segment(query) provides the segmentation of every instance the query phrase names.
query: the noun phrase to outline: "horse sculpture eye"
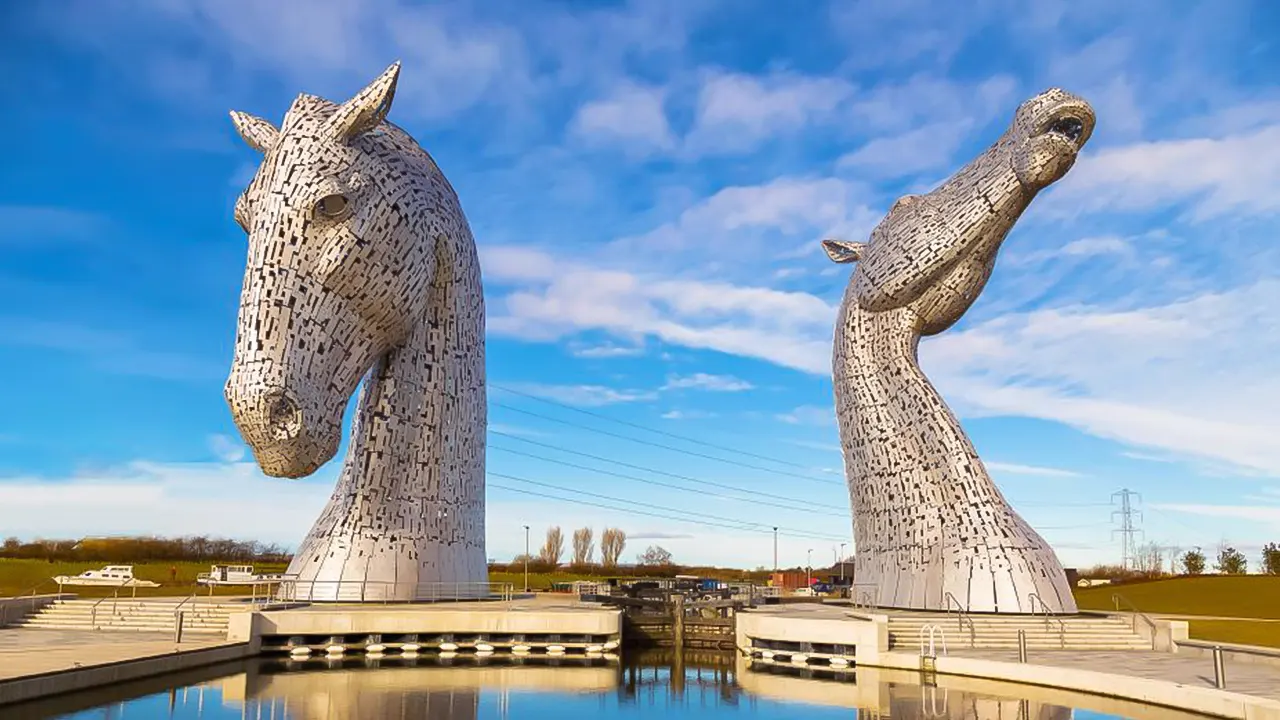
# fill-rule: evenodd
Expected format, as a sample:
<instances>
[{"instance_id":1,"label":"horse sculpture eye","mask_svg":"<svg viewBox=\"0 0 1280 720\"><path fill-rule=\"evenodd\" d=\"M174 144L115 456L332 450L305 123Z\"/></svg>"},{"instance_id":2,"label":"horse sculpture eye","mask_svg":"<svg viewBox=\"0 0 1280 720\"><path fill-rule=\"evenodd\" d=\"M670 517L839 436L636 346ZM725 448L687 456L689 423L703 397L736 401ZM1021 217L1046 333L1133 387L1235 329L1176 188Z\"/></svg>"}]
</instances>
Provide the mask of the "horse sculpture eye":
<instances>
[{"instance_id":1,"label":"horse sculpture eye","mask_svg":"<svg viewBox=\"0 0 1280 720\"><path fill-rule=\"evenodd\" d=\"M324 197L319 200L316 205L316 211L321 215L332 218L340 216L346 211L348 204L347 198L341 194L332 194Z\"/></svg>"}]
</instances>

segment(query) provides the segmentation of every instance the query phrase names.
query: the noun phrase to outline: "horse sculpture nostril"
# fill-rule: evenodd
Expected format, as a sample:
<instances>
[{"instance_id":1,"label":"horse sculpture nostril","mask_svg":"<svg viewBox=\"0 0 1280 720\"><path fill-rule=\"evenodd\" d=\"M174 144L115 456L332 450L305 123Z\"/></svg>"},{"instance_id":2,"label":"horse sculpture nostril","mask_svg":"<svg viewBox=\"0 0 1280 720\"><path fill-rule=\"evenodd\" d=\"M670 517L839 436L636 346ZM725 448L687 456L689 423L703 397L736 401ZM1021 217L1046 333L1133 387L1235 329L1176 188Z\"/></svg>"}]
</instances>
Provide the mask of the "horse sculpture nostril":
<instances>
[{"instance_id":1,"label":"horse sculpture nostril","mask_svg":"<svg viewBox=\"0 0 1280 720\"><path fill-rule=\"evenodd\" d=\"M264 398L265 413L269 430L273 437L278 440L290 440L297 436L302 428L302 413L297 404L283 392L278 391L267 394Z\"/></svg>"}]
</instances>

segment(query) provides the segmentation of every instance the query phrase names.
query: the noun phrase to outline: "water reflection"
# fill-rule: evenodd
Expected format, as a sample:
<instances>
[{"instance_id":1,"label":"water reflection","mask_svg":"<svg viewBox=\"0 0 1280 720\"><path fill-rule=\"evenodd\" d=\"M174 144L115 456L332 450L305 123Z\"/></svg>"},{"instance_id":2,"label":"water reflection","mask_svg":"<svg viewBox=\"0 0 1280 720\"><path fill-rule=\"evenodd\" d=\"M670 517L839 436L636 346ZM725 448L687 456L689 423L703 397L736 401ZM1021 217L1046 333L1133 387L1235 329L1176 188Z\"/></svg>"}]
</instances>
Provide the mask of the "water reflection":
<instances>
[{"instance_id":1,"label":"water reflection","mask_svg":"<svg viewBox=\"0 0 1280 720\"><path fill-rule=\"evenodd\" d=\"M5 720L34 718L198 720L475 720L495 718L636 717L714 718L743 715L759 718L857 718L861 720L1111 720L1188 720L1196 716L1171 710L1041 688L954 677L923 678L920 673L863 668L838 673L764 664L730 654L687 652L678 658L670 653L647 653L623 662L528 658L515 665L508 659L459 656L446 663L424 657L418 660L267 660L211 671L204 678L164 679L0 710Z\"/></svg>"}]
</instances>

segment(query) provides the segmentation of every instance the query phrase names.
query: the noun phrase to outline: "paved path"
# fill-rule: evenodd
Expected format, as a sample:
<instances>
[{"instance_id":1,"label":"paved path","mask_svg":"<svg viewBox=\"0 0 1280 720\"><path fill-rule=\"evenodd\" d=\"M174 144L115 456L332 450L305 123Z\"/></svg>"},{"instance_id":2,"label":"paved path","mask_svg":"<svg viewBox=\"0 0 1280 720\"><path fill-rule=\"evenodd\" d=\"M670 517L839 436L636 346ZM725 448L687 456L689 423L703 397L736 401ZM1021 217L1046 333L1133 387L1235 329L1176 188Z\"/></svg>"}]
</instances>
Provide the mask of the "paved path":
<instances>
[{"instance_id":1,"label":"paved path","mask_svg":"<svg viewBox=\"0 0 1280 720\"><path fill-rule=\"evenodd\" d=\"M1028 652L1028 663L1034 664L1103 672L1161 680L1192 686L1214 688L1214 676L1212 660L1207 657L1201 658L1146 651L1037 650ZM1280 700L1280 667L1250 663L1225 662L1226 690ZM1002 661L1017 661L1017 650L992 650L959 648L950 653L957 656Z\"/></svg>"},{"instance_id":2,"label":"paved path","mask_svg":"<svg viewBox=\"0 0 1280 720\"><path fill-rule=\"evenodd\" d=\"M197 636L176 646L170 633L84 631L23 628L7 628L0 630L0 680L41 673L70 669L75 667L102 664L175 652L179 649L186 651L228 644L222 637L209 638Z\"/></svg>"}]
</instances>

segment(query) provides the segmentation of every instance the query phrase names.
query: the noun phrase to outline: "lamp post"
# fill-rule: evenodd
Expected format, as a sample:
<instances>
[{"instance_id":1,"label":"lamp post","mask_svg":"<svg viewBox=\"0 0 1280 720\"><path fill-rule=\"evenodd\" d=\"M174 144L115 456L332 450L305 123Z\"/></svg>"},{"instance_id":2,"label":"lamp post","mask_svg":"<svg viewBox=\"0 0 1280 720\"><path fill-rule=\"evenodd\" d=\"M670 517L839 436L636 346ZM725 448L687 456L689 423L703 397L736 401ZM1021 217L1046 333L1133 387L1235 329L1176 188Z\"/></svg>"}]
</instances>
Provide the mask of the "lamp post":
<instances>
[{"instance_id":1,"label":"lamp post","mask_svg":"<svg viewBox=\"0 0 1280 720\"><path fill-rule=\"evenodd\" d=\"M843 549L847 543L840 543L840 550L838 563L839 565L840 577L842 584L845 577L844 572L844 554Z\"/></svg>"},{"instance_id":2,"label":"lamp post","mask_svg":"<svg viewBox=\"0 0 1280 720\"><path fill-rule=\"evenodd\" d=\"M529 592L529 534L530 526L526 525L522 525L525 531L524 575L524 592Z\"/></svg>"},{"instance_id":3,"label":"lamp post","mask_svg":"<svg viewBox=\"0 0 1280 720\"><path fill-rule=\"evenodd\" d=\"M806 574L807 575L806 582L806 587L812 587L812 576L811 559L812 549L807 549Z\"/></svg>"},{"instance_id":4,"label":"lamp post","mask_svg":"<svg viewBox=\"0 0 1280 720\"><path fill-rule=\"evenodd\" d=\"M773 529L773 572L778 573L778 527L774 526Z\"/></svg>"}]
</instances>

